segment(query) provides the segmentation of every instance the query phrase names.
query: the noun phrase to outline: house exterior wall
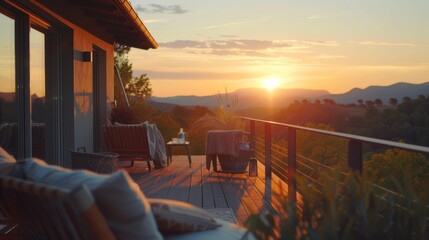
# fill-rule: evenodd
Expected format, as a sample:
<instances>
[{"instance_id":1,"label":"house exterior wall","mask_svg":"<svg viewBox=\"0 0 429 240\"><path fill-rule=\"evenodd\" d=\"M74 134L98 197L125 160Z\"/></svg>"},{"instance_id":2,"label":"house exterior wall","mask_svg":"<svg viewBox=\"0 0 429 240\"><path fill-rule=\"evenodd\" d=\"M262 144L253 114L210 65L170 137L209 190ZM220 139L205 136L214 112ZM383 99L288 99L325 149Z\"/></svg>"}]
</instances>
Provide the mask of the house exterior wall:
<instances>
[{"instance_id":1,"label":"house exterior wall","mask_svg":"<svg viewBox=\"0 0 429 240\"><path fill-rule=\"evenodd\" d=\"M44 5L43 0L28 1L22 0L0 2L0 13L10 12L13 17L15 24L14 38L18 39L15 43L15 62L17 74L15 78L16 83L25 86L16 89L30 89L30 68L28 64L30 58L29 35L30 29L34 24L46 30L46 40L45 52L46 80L47 89L46 96L46 121L45 127L47 155L45 159L50 163L71 167L70 150L80 147L85 147L87 151L93 151L94 137L94 112L99 108L101 113L105 113L107 108L114 99L114 55L113 40L108 37L108 33L95 36L91 30L84 30L85 26L80 27L63 17ZM29 92L21 90L17 94L19 101L17 124L19 124L18 133L16 137L18 146L17 155L20 160L31 156L32 119L29 113L31 100ZM83 62L80 53L85 52L91 52L94 48L103 52L102 64L103 73L98 72L99 81L103 81L102 95L105 99L94 107L94 89L93 80L93 62ZM0 28L0 36L3 29ZM101 139L99 134L97 139ZM106 114L102 117L107 118Z\"/></svg>"},{"instance_id":2,"label":"house exterior wall","mask_svg":"<svg viewBox=\"0 0 429 240\"><path fill-rule=\"evenodd\" d=\"M81 52L91 52L95 46L105 51L106 55L106 60L105 64L106 68L106 102L105 106L109 106L114 100L114 50L113 43L106 42L48 9L42 4L38 5L73 30L73 48L75 53L74 66L74 83L73 81L74 90L74 145L76 149L83 147L90 152L94 151L93 146L93 129L94 109L93 66L92 62L84 62L75 55Z\"/></svg>"},{"instance_id":3,"label":"house exterior wall","mask_svg":"<svg viewBox=\"0 0 429 240\"><path fill-rule=\"evenodd\" d=\"M74 110L75 144L75 148L85 147L87 151L93 151L93 132L94 104L93 73L92 62L84 62L74 59L74 89L75 97L74 101L75 105ZM89 33L77 27L72 26L74 33L74 50L78 52L88 52L92 51L94 45L102 49L106 52L106 87L107 105L114 100L113 91L114 72L113 45L105 42L95 37Z\"/></svg>"}]
</instances>

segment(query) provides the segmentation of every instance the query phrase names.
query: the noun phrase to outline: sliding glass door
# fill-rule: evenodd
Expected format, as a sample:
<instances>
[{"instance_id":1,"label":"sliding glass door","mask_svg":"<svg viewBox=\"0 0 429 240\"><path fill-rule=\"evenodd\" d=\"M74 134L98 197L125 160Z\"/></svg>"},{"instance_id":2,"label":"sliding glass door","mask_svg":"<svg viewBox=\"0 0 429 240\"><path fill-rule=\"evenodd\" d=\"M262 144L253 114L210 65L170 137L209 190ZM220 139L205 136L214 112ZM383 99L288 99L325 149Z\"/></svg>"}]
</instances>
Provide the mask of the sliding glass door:
<instances>
[{"instance_id":1,"label":"sliding glass door","mask_svg":"<svg viewBox=\"0 0 429 240\"><path fill-rule=\"evenodd\" d=\"M47 73L53 70L47 68L47 44L49 27L45 24L43 27L38 24L38 20L32 18L25 14L4 8L0 7L0 24L1 28L0 49L0 146L18 159L30 157L35 157L43 159L47 157L46 130L53 125L47 123L47 117L53 117L52 108L48 108L46 103L47 90L46 92L47 78Z\"/></svg>"},{"instance_id":2,"label":"sliding glass door","mask_svg":"<svg viewBox=\"0 0 429 240\"><path fill-rule=\"evenodd\" d=\"M0 146L12 154L15 155L17 151L17 140L16 136L17 116L17 107L16 80L15 67L16 63L15 54L15 19L5 13L0 13L0 25L2 30L0 41Z\"/></svg>"},{"instance_id":3,"label":"sliding glass door","mask_svg":"<svg viewBox=\"0 0 429 240\"><path fill-rule=\"evenodd\" d=\"M46 120L47 109L46 106L46 55L45 46L46 44L45 35L42 28L36 29L37 26L33 26L30 30L30 82L30 100L31 122L32 157L36 157L41 159L45 159L46 146L45 142Z\"/></svg>"}]
</instances>

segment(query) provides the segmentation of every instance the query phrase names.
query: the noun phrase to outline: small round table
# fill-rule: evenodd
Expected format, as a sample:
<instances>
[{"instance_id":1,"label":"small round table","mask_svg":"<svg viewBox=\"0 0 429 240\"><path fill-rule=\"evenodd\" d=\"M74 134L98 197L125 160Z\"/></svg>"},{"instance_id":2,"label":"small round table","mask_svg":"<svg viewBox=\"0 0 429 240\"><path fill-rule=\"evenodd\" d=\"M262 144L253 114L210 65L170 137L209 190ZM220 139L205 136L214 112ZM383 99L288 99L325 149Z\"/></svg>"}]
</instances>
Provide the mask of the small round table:
<instances>
[{"instance_id":1,"label":"small round table","mask_svg":"<svg viewBox=\"0 0 429 240\"><path fill-rule=\"evenodd\" d=\"M191 167L192 162L190 153L189 146L190 143L191 142L187 141L183 143L170 141L166 144L167 148L167 163L170 164L171 164L172 160L172 147L182 147L186 148L186 150L188 157L189 166Z\"/></svg>"}]
</instances>

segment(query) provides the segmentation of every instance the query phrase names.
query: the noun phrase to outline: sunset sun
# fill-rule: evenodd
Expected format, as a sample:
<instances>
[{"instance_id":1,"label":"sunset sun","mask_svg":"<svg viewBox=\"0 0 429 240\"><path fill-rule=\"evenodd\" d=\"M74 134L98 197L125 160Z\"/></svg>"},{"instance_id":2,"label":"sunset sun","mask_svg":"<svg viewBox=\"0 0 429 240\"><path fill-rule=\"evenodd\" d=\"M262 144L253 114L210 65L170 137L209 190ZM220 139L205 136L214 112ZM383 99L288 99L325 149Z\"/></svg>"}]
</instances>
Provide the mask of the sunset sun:
<instances>
[{"instance_id":1,"label":"sunset sun","mask_svg":"<svg viewBox=\"0 0 429 240\"><path fill-rule=\"evenodd\" d=\"M281 81L279 79L275 78L270 78L262 80L263 87L270 90L273 89L277 88L280 85Z\"/></svg>"}]
</instances>

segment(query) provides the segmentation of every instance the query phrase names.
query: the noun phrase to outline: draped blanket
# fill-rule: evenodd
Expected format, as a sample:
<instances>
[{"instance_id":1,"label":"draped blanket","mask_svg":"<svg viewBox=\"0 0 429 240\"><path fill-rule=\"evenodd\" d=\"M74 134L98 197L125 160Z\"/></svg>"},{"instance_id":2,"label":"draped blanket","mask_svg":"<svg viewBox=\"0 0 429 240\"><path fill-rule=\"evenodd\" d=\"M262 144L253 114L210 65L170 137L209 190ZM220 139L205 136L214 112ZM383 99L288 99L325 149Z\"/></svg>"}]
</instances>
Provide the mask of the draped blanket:
<instances>
[{"instance_id":1,"label":"draped blanket","mask_svg":"<svg viewBox=\"0 0 429 240\"><path fill-rule=\"evenodd\" d=\"M226 155L237 156L238 152L238 146L242 136L242 131L236 130L213 130L207 132L206 147L206 169L210 169L211 162L216 161L216 155Z\"/></svg>"},{"instance_id":2,"label":"draped blanket","mask_svg":"<svg viewBox=\"0 0 429 240\"><path fill-rule=\"evenodd\" d=\"M157 168L161 168L166 166L167 164L167 158L166 154L165 143L162 135L158 128L157 128L155 124L149 124L146 120L143 124L146 128L149 149L150 155L153 160L156 169Z\"/></svg>"}]
</instances>

